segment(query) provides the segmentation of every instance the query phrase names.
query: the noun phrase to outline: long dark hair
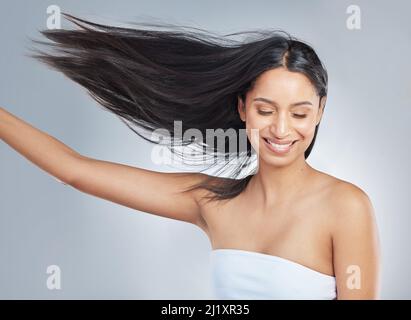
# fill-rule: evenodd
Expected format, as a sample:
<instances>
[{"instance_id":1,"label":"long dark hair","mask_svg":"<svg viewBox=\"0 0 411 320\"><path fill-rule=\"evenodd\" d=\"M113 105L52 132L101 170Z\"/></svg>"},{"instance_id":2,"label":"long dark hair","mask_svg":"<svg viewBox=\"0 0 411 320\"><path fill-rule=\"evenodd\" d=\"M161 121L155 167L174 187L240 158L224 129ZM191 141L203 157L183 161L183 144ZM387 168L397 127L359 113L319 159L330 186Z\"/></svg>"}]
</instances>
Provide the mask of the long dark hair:
<instances>
[{"instance_id":1,"label":"long dark hair","mask_svg":"<svg viewBox=\"0 0 411 320\"><path fill-rule=\"evenodd\" d=\"M94 23L63 13L64 17L76 25L77 29L57 29L40 31L51 42L32 40L55 50L51 53L33 49L35 53L30 55L52 67L87 89L88 93L105 109L117 115L131 130L146 140L156 144L160 141L146 135L158 129L167 129L172 139L167 146L173 153L185 157L176 146L202 145L203 155L220 153L228 155L229 139L225 139L223 148L192 138L186 139L177 137L174 131L174 121L181 121L182 131L192 128L197 129L205 138L207 129L234 130L238 132L245 129L245 123L240 120L237 107L238 98L245 102L246 93L252 89L257 77L265 71L279 67L306 75L313 85L320 98L327 95L327 71L311 46L290 36L287 32L279 30L263 30L243 32L220 36L201 29L168 24L136 23L141 28L117 27ZM245 189L253 174L238 178L250 161L252 154L248 139L246 149L235 152L238 160L234 166L228 162L217 172L226 173L229 168L229 177L217 179L212 175L204 175L205 179L185 191L203 188L213 192L207 198L211 200L232 199ZM314 145L318 130L317 124L313 140L305 153L305 159L309 156ZM232 36L246 36L239 41ZM168 30L155 30L166 26Z\"/></svg>"}]
</instances>

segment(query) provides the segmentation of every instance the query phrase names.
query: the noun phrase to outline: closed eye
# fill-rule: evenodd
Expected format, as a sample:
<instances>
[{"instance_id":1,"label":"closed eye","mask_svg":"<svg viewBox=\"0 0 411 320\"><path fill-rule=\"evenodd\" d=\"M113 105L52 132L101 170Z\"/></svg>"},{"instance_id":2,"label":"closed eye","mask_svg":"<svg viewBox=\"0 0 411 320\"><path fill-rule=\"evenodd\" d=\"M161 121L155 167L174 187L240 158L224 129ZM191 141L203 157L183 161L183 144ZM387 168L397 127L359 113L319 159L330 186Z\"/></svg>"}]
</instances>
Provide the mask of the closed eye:
<instances>
[{"instance_id":1,"label":"closed eye","mask_svg":"<svg viewBox=\"0 0 411 320\"><path fill-rule=\"evenodd\" d=\"M303 114L297 114L293 113L292 115L297 118L302 119L302 118L306 118L307 115ZM267 115L272 114L272 112L260 111L259 109L258 113L262 115Z\"/></svg>"},{"instance_id":2,"label":"closed eye","mask_svg":"<svg viewBox=\"0 0 411 320\"><path fill-rule=\"evenodd\" d=\"M302 115L298 114L293 114L293 116L295 116L297 118L306 118L306 115L300 114Z\"/></svg>"}]
</instances>

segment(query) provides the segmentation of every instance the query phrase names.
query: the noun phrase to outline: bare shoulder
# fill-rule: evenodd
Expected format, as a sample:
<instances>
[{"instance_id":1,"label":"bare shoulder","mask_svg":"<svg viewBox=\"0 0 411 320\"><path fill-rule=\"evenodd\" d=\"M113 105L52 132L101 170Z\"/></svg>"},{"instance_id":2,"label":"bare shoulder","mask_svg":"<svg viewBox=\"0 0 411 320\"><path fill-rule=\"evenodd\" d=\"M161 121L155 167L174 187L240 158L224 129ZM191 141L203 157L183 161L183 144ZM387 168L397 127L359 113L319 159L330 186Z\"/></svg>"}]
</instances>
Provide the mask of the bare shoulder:
<instances>
[{"instance_id":1,"label":"bare shoulder","mask_svg":"<svg viewBox=\"0 0 411 320\"><path fill-rule=\"evenodd\" d=\"M327 201L331 209L327 212L331 217L331 228L333 260L333 264L337 282L338 299L373 299L377 297L379 293L380 255L380 244L377 225L375 217L374 209L369 196L364 190L354 184L340 179L334 178L331 186L328 191L329 196ZM361 278L356 278L356 290L352 290L352 286L347 286L347 281L352 280L353 271L347 271L354 267L357 275L361 274Z\"/></svg>"},{"instance_id":2,"label":"bare shoulder","mask_svg":"<svg viewBox=\"0 0 411 320\"><path fill-rule=\"evenodd\" d=\"M201 229L210 237L209 230L209 224L217 217L216 213L221 212L225 207L224 205L231 202L232 199L216 200L210 201L216 194L210 190L210 187L222 186L226 183L234 181L234 179L227 178L214 176L203 173L196 173L190 177L192 187L193 185L201 186L192 191L192 194L198 205L200 213L200 218L198 221L197 226Z\"/></svg>"},{"instance_id":3,"label":"bare shoulder","mask_svg":"<svg viewBox=\"0 0 411 320\"><path fill-rule=\"evenodd\" d=\"M338 232L352 227L366 229L375 227L375 214L373 205L369 196L365 191L358 186L350 182L323 173L328 181L327 186L327 205L329 206L332 217L334 232Z\"/></svg>"},{"instance_id":4,"label":"bare shoulder","mask_svg":"<svg viewBox=\"0 0 411 320\"><path fill-rule=\"evenodd\" d=\"M224 201L210 202L206 200L215 193L210 190L204 187L207 185L208 187L220 185L221 187L225 183L230 181L234 181L234 179L209 175L204 173L195 173L189 178L191 182L192 186L197 185L201 185L202 186L193 190L193 196L197 201L201 208L205 208L211 205L217 205Z\"/></svg>"},{"instance_id":5,"label":"bare shoulder","mask_svg":"<svg viewBox=\"0 0 411 320\"><path fill-rule=\"evenodd\" d=\"M318 185L322 187L322 189L326 191L326 196L327 200L329 200L328 204L333 206L334 208L338 208L339 206L359 204L360 203L370 203L370 198L364 190L352 183L338 178L326 173L316 170L316 174L319 181Z\"/></svg>"}]
</instances>

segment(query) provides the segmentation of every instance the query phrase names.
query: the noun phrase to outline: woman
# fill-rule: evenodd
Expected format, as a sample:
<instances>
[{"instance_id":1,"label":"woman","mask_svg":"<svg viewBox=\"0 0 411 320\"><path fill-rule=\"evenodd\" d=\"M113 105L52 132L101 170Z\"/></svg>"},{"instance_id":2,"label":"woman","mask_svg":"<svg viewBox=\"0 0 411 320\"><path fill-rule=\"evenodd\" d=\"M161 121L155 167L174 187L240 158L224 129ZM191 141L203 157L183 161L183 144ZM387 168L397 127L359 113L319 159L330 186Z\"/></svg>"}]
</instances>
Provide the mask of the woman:
<instances>
[{"instance_id":1,"label":"woman","mask_svg":"<svg viewBox=\"0 0 411 320\"><path fill-rule=\"evenodd\" d=\"M118 116L135 133L153 143L157 142L133 128L141 128L151 133L159 129L170 131L172 140L168 147L176 154L175 145L182 146L201 143L205 154L213 156L222 149L201 139L177 138L174 121L181 121L183 130L194 129L206 136L207 129L234 129L236 134L245 129L248 138L245 152L235 152L243 161L235 165L226 161L224 168L231 168L229 177L214 176L201 173L162 173L91 158L79 154L59 141L0 108L0 136L2 140L35 164L61 181L83 192L138 210L194 224L203 230L210 239L214 290L218 299L376 299L379 294L379 243L373 208L369 198L359 187L312 168L306 161L313 147L326 102L328 78L326 70L312 48L283 32L271 31L250 33L250 38L238 41L204 32L183 30L166 31L122 28L100 25L65 14L66 18L80 27L75 30L49 30L41 32L53 42L44 43L56 49L55 54L38 51L34 56L61 72L84 87L106 109ZM250 162L252 149L258 152L257 170L243 178L239 178L243 168ZM233 141L224 139L223 155L233 155L226 147Z\"/></svg>"}]
</instances>

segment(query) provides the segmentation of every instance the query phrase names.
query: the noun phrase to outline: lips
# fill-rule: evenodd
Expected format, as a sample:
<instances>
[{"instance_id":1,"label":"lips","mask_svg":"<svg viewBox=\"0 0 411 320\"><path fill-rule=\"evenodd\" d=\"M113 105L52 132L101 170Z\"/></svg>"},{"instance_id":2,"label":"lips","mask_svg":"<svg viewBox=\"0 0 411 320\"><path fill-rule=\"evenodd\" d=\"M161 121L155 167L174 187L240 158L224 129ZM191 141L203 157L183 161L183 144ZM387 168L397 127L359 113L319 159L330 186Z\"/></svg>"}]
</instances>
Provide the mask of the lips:
<instances>
[{"instance_id":1,"label":"lips","mask_svg":"<svg viewBox=\"0 0 411 320\"><path fill-rule=\"evenodd\" d=\"M279 155L288 153L297 140L291 141L282 141L279 143L275 143L271 140L273 139L263 138L264 141L269 150ZM275 139L274 139L274 141L280 141Z\"/></svg>"},{"instance_id":2,"label":"lips","mask_svg":"<svg viewBox=\"0 0 411 320\"><path fill-rule=\"evenodd\" d=\"M273 143L277 145L289 145L297 140L292 141L294 140L280 140L273 138L265 138L264 139L269 141L267 142Z\"/></svg>"}]
</instances>

